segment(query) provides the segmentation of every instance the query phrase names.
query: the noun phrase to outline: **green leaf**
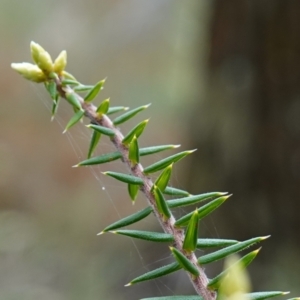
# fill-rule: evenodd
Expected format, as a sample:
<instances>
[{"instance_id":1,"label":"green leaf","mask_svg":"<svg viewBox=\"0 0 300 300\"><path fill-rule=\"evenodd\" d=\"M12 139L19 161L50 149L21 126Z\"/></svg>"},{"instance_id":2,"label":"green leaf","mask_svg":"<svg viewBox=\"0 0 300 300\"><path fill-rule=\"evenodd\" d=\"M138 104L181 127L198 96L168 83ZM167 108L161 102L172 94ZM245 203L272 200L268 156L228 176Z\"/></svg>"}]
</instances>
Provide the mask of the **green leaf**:
<instances>
[{"instance_id":1,"label":"green leaf","mask_svg":"<svg viewBox=\"0 0 300 300\"><path fill-rule=\"evenodd\" d=\"M236 253L245 249L251 246L268 238L270 236L265 236L267 237L258 237L247 240L242 242L238 242L237 244L221 249L212 253L207 254L199 258L198 259L199 264L206 264L222 259L227 256L231 254Z\"/></svg>"},{"instance_id":2,"label":"green leaf","mask_svg":"<svg viewBox=\"0 0 300 300\"><path fill-rule=\"evenodd\" d=\"M91 158L88 159L81 162L76 165L72 166L74 167L85 166L101 164L110 162L118 159L122 157L121 153L119 152L113 152L111 153L105 154Z\"/></svg>"},{"instance_id":3,"label":"green leaf","mask_svg":"<svg viewBox=\"0 0 300 300\"><path fill-rule=\"evenodd\" d=\"M240 241L228 239L210 239L206 238L204 239L198 239L197 242L197 248L203 248L220 247L224 247L236 244Z\"/></svg>"},{"instance_id":4,"label":"green leaf","mask_svg":"<svg viewBox=\"0 0 300 300\"><path fill-rule=\"evenodd\" d=\"M67 124L64 131L62 132L64 133L70 128L78 122L79 122L84 115L85 112L82 110L78 110L73 116Z\"/></svg>"},{"instance_id":5,"label":"green leaf","mask_svg":"<svg viewBox=\"0 0 300 300\"><path fill-rule=\"evenodd\" d=\"M247 299L252 300L261 300L268 299L270 298L279 296L288 294L290 292L273 291L269 292L258 292L246 294L244 295L247 296Z\"/></svg>"},{"instance_id":6,"label":"green leaf","mask_svg":"<svg viewBox=\"0 0 300 300\"><path fill-rule=\"evenodd\" d=\"M154 185L153 188L153 194L156 201L157 208L158 210L163 216L165 220L169 219L171 217L171 213L169 209L166 201L164 198L162 193L158 187Z\"/></svg>"},{"instance_id":7,"label":"green leaf","mask_svg":"<svg viewBox=\"0 0 300 300\"><path fill-rule=\"evenodd\" d=\"M241 266L241 268L246 268L254 259L257 255L260 249L261 248L258 249L253 251L244 256L240 259L234 264L222 272L214 278L210 280L207 286L211 289L215 290L219 289L219 288L222 283L223 278L229 273L231 269L235 267L237 265Z\"/></svg>"},{"instance_id":8,"label":"green leaf","mask_svg":"<svg viewBox=\"0 0 300 300\"><path fill-rule=\"evenodd\" d=\"M227 193L217 192L210 192L212 193L207 193L196 195L186 197L177 199L169 200L168 201L168 206L171 208L186 206L199 203L200 202L204 201L224 195L228 194Z\"/></svg>"},{"instance_id":9,"label":"green leaf","mask_svg":"<svg viewBox=\"0 0 300 300\"><path fill-rule=\"evenodd\" d=\"M51 120L53 120L56 113L58 109L60 99L59 101L59 97L58 96L56 100L53 100L52 109L51 113L52 115Z\"/></svg>"},{"instance_id":10,"label":"green leaf","mask_svg":"<svg viewBox=\"0 0 300 300\"><path fill-rule=\"evenodd\" d=\"M135 223L145 218L152 212L152 208L150 207L148 207L138 212L124 218L115 222L112 224L104 228L102 232L99 233L99 235L105 232L113 230L127 226Z\"/></svg>"},{"instance_id":11,"label":"green leaf","mask_svg":"<svg viewBox=\"0 0 300 300\"><path fill-rule=\"evenodd\" d=\"M76 79L73 75L68 72L64 70L63 73L62 71L63 77L64 79L68 79L76 81Z\"/></svg>"},{"instance_id":12,"label":"green leaf","mask_svg":"<svg viewBox=\"0 0 300 300\"><path fill-rule=\"evenodd\" d=\"M80 102L76 94L72 92L66 92L65 95L67 101L75 108L79 110L82 110Z\"/></svg>"},{"instance_id":13,"label":"green leaf","mask_svg":"<svg viewBox=\"0 0 300 300\"><path fill-rule=\"evenodd\" d=\"M193 153L196 150L192 150L190 151L184 151L173 155L159 161L145 168L144 171L145 174L150 173L152 173L160 170L163 169L171 164L176 162L180 160L189 154Z\"/></svg>"},{"instance_id":14,"label":"green leaf","mask_svg":"<svg viewBox=\"0 0 300 300\"><path fill-rule=\"evenodd\" d=\"M104 85L106 79L99 81L88 93L84 98L85 103L86 102L90 102L97 96L101 89L103 89L103 85Z\"/></svg>"},{"instance_id":15,"label":"green leaf","mask_svg":"<svg viewBox=\"0 0 300 300\"><path fill-rule=\"evenodd\" d=\"M44 85L46 85L46 88L50 95L53 100L56 100L58 94L57 91L56 83L53 81L49 81L51 82L48 82Z\"/></svg>"},{"instance_id":16,"label":"green leaf","mask_svg":"<svg viewBox=\"0 0 300 300\"><path fill-rule=\"evenodd\" d=\"M182 268L179 264L178 262L175 262L159 268L152 271L150 271L142 275L137 277L127 284L124 286L130 286L139 282L145 281L161 277L169 274L179 270Z\"/></svg>"},{"instance_id":17,"label":"green leaf","mask_svg":"<svg viewBox=\"0 0 300 300\"><path fill-rule=\"evenodd\" d=\"M78 86L80 83L78 81L71 79L63 79L61 82L62 85L64 86L69 85L73 85Z\"/></svg>"},{"instance_id":18,"label":"green leaf","mask_svg":"<svg viewBox=\"0 0 300 300\"><path fill-rule=\"evenodd\" d=\"M144 298L139 300L205 300L200 296L192 296L194 295L188 296L183 295L181 296L170 296L158 297Z\"/></svg>"},{"instance_id":19,"label":"green leaf","mask_svg":"<svg viewBox=\"0 0 300 300\"><path fill-rule=\"evenodd\" d=\"M141 134L142 134L149 120L144 120L136 126L123 138L122 142L124 145L128 145L132 140L135 135L137 139Z\"/></svg>"},{"instance_id":20,"label":"green leaf","mask_svg":"<svg viewBox=\"0 0 300 300\"><path fill-rule=\"evenodd\" d=\"M134 201L135 201L138 194L139 188L139 186L134 184L128 184L128 191L129 195L133 202Z\"/></svg>"},{"instance_id":21,"label":"green leaf","mask_svg":"<svg viewBox=\"0 0 300 300\"><path fill-rule=\"evenodd\" d=\"M140 150L140 156L144 156L153 154L167 150L172 149L174 149L180 147L180 145L162 145L158 146L154 146L142 148Z\"/></svg>"},{"instance_id":22,"label":"green leaf","mask_svg":"<svg viewBox=\"0 0 300 300\"><path fill-rule=\"evenodd\" d=\"M139 148L138 141L135 135L132 139L130 144L129 145L129 159L133 165L135 165L139 163Z\"/></svg>"},{"instance_id":23,"label":"green leaf","mask_svg":"<svg viewBox=\"0 0 300 300\"><path fill-rule=\"evenodd\" d=\"M172 187L169 187L169 186L162 192L165 194L175 196L190 196L190 193L186 191Z\"/></svg>"},{"instance_id":24,"label":"green leaf","mask_svg":"<svg viewBox=\"0 0 300 300\"><path fill-rule=\"evenodd\" d=\"M88 154L87 158L88 157L89 159L92 155L94 151L100 140L101 134L101 133L95 130L94 129L91 140L89 147Z\"/></svg>"},{"instance_id":25,"label":"green leaf","mask_svg":"<svg viewBox=\"0 0 300 300\"><path fill-rule=\"evenodd\" d=\"M111 231L112 233L119 234L127 236L134 238L150 241L157 242L173 242L174 240L174 238L172 234L162 233L146 231L132 230L118 230L116 231Z\"/></svg>"},{"instance_id":26,"label":"green leaf","mask_svg":"<svg viewBox=\"0 0 300 300\"><path fill-rule=\"evenodd\" d=\"M142 179L138 177L121 173L113 172L109 172L109 171L107 172L103 172L104 175L107 175L112 177L120 181L127 183L139 185L143 185L144 183Z\"/></svg>"},{"instance_id":27,"label":"green leaf","mask_svg":"<svg viewBox=\"0 0 300 300\"><path fill-rule=\"evenodd\" d=\"M195 251L197 245L198 229L198 223L199 219L198 217L198 213L197 209L196 209L191 217L187 227L183 244L183 249L189 252L191 252Z\"/></svg>"},{"instance_id":28,"label":"green leaf","mask_svg":"<svg viewBox=\"0 0 300 300\"><path fill-rule=\"evenodd\" d=\"M171 176L172 170L172 168L173 164L170 164L169 166L165 168L157 179L156 178L155 185L162 191L164 191L166 188L169 182Z\"/></svg>"},{"instance_id":29,"label":"green leaf","mask_svg":"<svg viewBox=\"0 0 300 300\"><path fill-rule=\"evenodd\" d=\"M183 255L180 251L173 247L170 247L170 249L173 255L177 261L182 267L184 269L190 273L195 276L199 276L199 272L198 267L193 264L188 258Z\"/></svg>"},{"instance_id":30,"label":"green leaf","mask_svg":"<svg viewBox=\"0 0 300 300\"><path fill-rule=\"evenodd\" d=\"M110 99L108 98L109 99L105 99L98 107L96 111L99 117L100 117L108 112L110 103Z\"/></svg>"},{"instance_id":31,"label":"green leaf","mask_svg":"<svg viewBox=\"0 0 300 300\"><path fill-rule=\"evenodd\" d=\"M128 107L120 106L116 106L114 107L110 107L108 110L106 114L109 115L122 111L125 111L129 109Z\"/></svg>"},{"instance_id":32,"label":"green leaf","mask_svg":"<svg viewBox=\"0 0 300 300\"><path fill-rule=\"evenodd\" d=\"M138 113L141 111L142 111L149 107L152 104L148 104L148 105L141 106L132 110L129 111L125 113L114 119L113 123L114 125L118 125L128 120L133 117Z\"/></svg>"},{"instance_id":33,"label":"green leaf","mask_svg":"<svg viewBox=\"0 0 300 300\"><path fill-rule=\"evenodd\" d=\"M84 85L80 84L80 85L74 87L73 90L77 92L80 92L89 91L95 87L92 85Z\"/></svg>"},{"instance_id":34,"label":"green leaf","mask_svg":"<svg viewBox=\"0 0 300 300\"><path fill-rule=\"evenodd\" d=\"M91 128L105 135L113 137L115 134L114 130L111 129L100 125L90 124L85 127Z\"/></svg>"},{"instance_id":35,"label":"green leaf","mask_svg":"<svg viewBox=\"0 0 300 300\"><path fill-rule=\"evenodd\" d=\"M205 205L198 209L198 214L199 220L203 218L212 212L227 200L231 195L227 195L229 196L223 196L213 200ZM186 226L188 223L193 213L193 212L190 213L182 217L175 222L175 225L178 226Z\"/></svg>"}]
</instances>

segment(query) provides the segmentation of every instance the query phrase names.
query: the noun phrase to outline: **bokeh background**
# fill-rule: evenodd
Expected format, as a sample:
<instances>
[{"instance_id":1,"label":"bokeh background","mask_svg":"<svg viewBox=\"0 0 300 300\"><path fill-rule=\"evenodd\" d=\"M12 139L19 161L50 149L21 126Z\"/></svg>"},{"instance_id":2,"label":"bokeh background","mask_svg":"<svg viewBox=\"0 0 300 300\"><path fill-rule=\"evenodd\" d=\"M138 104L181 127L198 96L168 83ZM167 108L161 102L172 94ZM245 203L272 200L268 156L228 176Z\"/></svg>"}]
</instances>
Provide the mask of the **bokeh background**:
<instances>
[{"instance_id":1,"label":"bokeh background","mask_svg":"<svg viewBox=\"0 0 300 300\"><path fill-rule=\"evenodd\" d=\"M167 247L111 235L96 236L106 225L145 206L144 198L140 196L135 206L131 205L125 186L103 176L101 172L109 169L122 170L118 163L91 168L70 168L86 156L90 133L84 126L78 125L65 135L60 134L73 112L63 102L55 121L49 122L51 102L42 87L24 80L9 67L11 62L31 61L29 47L30 40L38 42L55 57L64 48L68 53L68 70L84 83L91 84L108 76L107 84L98 101L110 97L113 104L133 107L152 102L152 107L121 128L125 132L139 120L152 117L148 127L141 140L142 147L164 143L180 143L183 149L199 149L196 153L176 165L172 182L174 186L187 189L192 193L211 191L228 191L234 195L227 203L201 224L201 236L244 239L271 234L272 238L264 242L262 251L255 262L249 268L254 290L292 290L291 296L300 295L300 233L299 213L300 180L300 2L291 0L213 0L88 0L84 1L0 0L0 87L1 93L0 118L0 299L51 300L139 299L144 297L194 293L184 273L180 272L160 280L125 288L125 284L137 275L172 261ZM156 220L149 218L133 228L159 230ZM104 138L96 153L104 153L111 149L108 140ZM222 263L206 267L211 277L222 268ZM142 160L146 165L164 154Z\"/></svg>"}]
</instances>

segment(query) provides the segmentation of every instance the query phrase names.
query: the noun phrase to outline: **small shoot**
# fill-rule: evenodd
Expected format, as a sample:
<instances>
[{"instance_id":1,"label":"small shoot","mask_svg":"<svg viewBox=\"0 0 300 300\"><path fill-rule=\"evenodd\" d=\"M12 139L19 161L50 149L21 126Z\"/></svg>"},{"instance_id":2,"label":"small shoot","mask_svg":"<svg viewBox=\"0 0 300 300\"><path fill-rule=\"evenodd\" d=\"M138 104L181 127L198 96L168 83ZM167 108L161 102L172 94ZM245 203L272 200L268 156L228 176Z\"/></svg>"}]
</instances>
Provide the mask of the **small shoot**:
<instances>
[{"instance_id":1,"label":"small shoot","mask_svg":"<svg viewBox=\"0 0 300 300\"><path fill-rule=\"evenodd\" d=\"M67 92L65 93L66 99L74 108L75 109L82 110L82 108L79 100L76 94L72 92Z\"/></svg>"},{"instance_id":2,"label":"small shoot","mask_svg":"<svg viewBox=\"0 0 300 300\"><path fill-rule=\"evenodd\" d=\"M126 111L130 108L122 106L115 106L113 107L109 107L109 108L106 114L109 115L117 113L122 111Z\"/></svg>"}]
</instances>

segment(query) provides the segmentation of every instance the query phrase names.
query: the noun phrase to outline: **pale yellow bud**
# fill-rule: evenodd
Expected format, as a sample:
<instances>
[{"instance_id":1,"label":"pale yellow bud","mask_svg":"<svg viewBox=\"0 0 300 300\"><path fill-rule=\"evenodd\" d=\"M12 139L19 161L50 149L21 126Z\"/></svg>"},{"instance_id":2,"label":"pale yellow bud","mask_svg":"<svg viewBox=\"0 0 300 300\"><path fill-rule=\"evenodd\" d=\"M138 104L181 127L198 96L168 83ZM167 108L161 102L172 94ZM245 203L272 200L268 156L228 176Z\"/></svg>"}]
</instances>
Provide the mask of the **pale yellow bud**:
<instances>
[{"instance_id":1,"label":"pale yellow bud","mask_svg":"<svg viewBox=\"0 0 300 300\"><path fill-rule=\"evenodd\" d=\"M31 51L32 57L34 61L43 72L49 73L53 71L53 63L50 54L46 51L38 44L32 41L30 47L31 47Z\"/></svg>"},{"instance_id":2,"label":"pale yellow bud","mask_svg":"<svg viewBox=\"0 0 300 300\"><path fill-rule=\"evenodd\" d=\"M46 81L46 76L40 68L36 65L30 63L26 63L24 62L22 63L13 63L12 62L11 67L15 70L25 78L31 81L37 82L39 82L37 83Z\"/></svg>"},{"instance_id":3,"label":"pale yellow bud","mask_svg":"<svg viewBox=\"0 0 300 300\"><path fill-rule=\"evenodd\" d=\"M238 259L236 256L232 255L226 259L224 269L230 268L228 274L222 281L219 292L226 300L234 300L238 299L243 300L247 300L246 296L241 296L250 292L251 288L250 280L248 274L243 266L239 263L237 263Z\"/></svg>"},{"instance_id":4,"label":"pale yellow bud","mask_svg":"<svg viewBox=\"0 0 300 300\"><path fill-rule=\"evenodd\" d=\"M65 69L67 62L67 53L64 49L58 56L55 60L54 63L54 71L55 73L60 74Z\"/></svg>"}]
</instances>

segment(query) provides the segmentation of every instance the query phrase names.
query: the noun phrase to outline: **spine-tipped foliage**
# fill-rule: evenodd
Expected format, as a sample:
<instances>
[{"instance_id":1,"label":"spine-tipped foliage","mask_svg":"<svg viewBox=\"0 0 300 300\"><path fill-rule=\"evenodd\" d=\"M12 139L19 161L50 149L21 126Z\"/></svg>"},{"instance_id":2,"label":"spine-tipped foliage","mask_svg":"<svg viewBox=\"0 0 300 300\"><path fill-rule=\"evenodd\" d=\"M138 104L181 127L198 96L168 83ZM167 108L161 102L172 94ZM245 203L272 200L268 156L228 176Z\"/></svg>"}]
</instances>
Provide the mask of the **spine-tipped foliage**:
<instances>
[{"instance_id":1,"label":"spine-tipped foliage","mask_svg":"<svg viewBox=\"0 0 300 300\"><path fill-rule=\"evenodd\" d=\"M107 163L119 159L126 164L130 174L107 171L103 173L127 184L129 197L134 201L140 189L144 193L148 201L148 207L129 216L115 222L105 228L100 234L108 231L127 236L155 242L164 242L172 244L170 250L174 257L175 262L146 273L132 280L128 285L152 279L158 278L182 269L186 270L198 295L192 296L172 296L148 298L150 300L216 300L219 288L222 281L227 275L231 267L210 280L206 277L202 265L211 263L243 250L267 238L259 237L240 242L235 240L198 238L198 223L222 204L231 196L226 193L215 192L196 195L192 195L187 191L170 186L171 172L174 164L194 151L187 151L180 152L158 161L145 168L140 164L140 157L157 153L165 150L177 148L179 145L164 145L139 148L138 141L149 120L142 121L124 136L117 127L150 106L144 105L128 111L128 107L122 106L115 106L111 107L109 99L103 100L97 108L91 103L103 88L105 80L100 81L94 85L86 85L78 82L74 76L66 71L67 55L66 51L62 51L53 63L51 56L39 44L31 42L31 52L34 63L14 63L10 66L25 78L31 81L44 84L53 101L52 114L52 119L58 109L59 99L64 98L71 104L75 113L66 126L66 130L82 119L85 114L92 124L88 125L93 131L88 153L88 159L81 162L75 166L84 166ZM158 218L163 229L163 233L123 229L122 228L140 221L147 217L151 212ZM91 158L102 134L109 136L112 142L116 147L116 151ZM261 300L287 294L283 292L266 292L243 294L243 299L254 300ZM177 219L173 215L170 209L202 203L204 201L209 201L195 210ZM256 256L258 249L242 257L238 263L246 268ZM211 247L221 247L222 249L203 255L198 258L194 255L196 248L209 248ZM148 174L163 170L154 183ZM111 121L107 116L120 112L125 112ZM166 200L164 195L168 195L175 199ZM78 92L86 92L85 96L81 97Z\"/></svg>"}]
</instances>

